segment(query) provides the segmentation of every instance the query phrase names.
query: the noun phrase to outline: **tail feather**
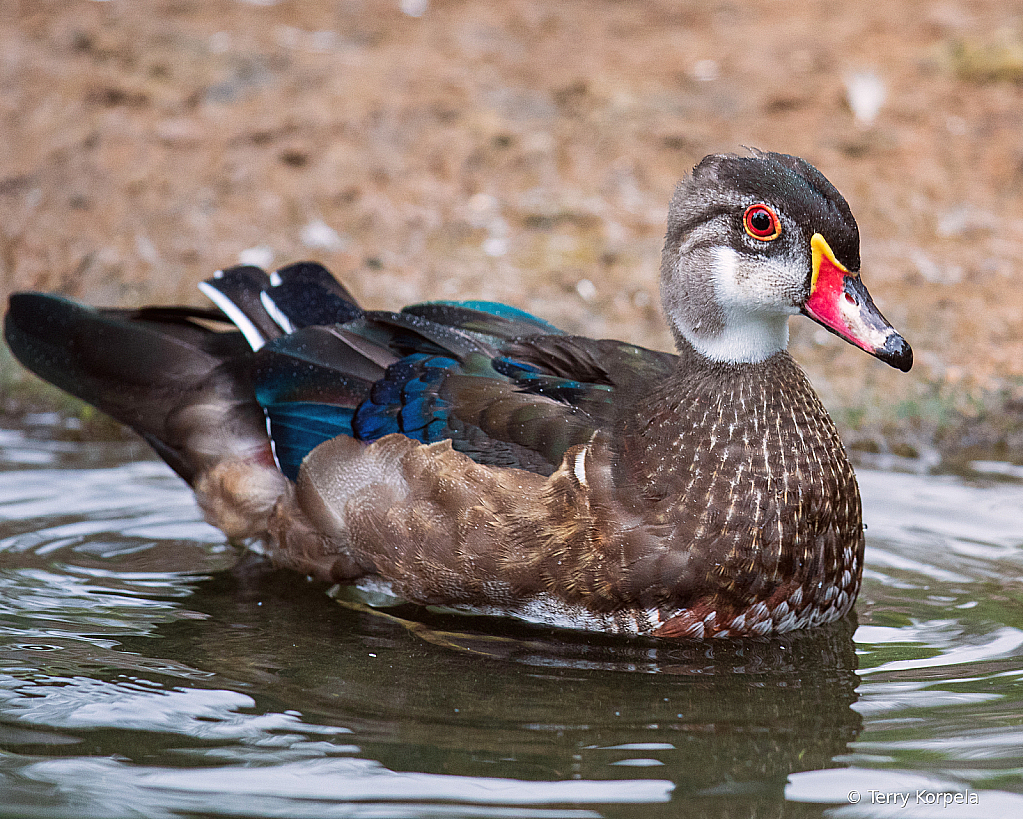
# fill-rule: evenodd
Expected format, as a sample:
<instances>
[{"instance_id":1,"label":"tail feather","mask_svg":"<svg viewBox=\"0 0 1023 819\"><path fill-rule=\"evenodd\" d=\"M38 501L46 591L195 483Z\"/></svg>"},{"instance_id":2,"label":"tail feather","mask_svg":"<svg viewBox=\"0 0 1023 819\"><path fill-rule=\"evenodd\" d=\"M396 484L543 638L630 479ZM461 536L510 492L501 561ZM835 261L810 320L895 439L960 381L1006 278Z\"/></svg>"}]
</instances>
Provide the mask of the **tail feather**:
<instances>
[{"instance_id":1,"label":"tail feather","mask_svg":"<svg viewBox=\"0 0 1023 819\"><path fill-rule=\"evenodd\" d=\"M254 397L251 384L251 354L240 332L215 332L191 319L210 319L209 311L151 308L140 311L100 310L47 294L23 293L12 295L4 329L6 340L19 362L46 380L138 431L181 477L193 485L200 474L227 459L273 463L263 413Z\"/></svg>"},{"instance_id":2,"label":"tail feather","mask_svg":"<svg viewBox=\"0 0 1023 819\"><path fill-rule=\"evenodd\" d=\"M241 330L252 349L256 350L283 335L305 327L348 322L363 317L363 312L350 292L321 265L314 262L299 262L282 268L269 275L260 268L250 265L240 265L220 271L212 278L200 283L199 288Z\"/></svg>"}]
</instances>

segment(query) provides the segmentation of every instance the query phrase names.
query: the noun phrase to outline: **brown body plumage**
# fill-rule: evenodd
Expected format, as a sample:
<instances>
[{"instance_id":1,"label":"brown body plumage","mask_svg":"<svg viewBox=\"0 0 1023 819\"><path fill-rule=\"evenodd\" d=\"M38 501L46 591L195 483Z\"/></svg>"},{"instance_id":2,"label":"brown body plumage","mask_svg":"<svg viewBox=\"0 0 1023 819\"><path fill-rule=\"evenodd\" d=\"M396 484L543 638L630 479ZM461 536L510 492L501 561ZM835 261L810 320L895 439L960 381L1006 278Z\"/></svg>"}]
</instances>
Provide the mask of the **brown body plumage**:
<instances>
[{"instance_id":1,"label":"brown body plumage","mask_svg":"<svg viewBox=\"0 0 1023 819\"><path fill-rule=\"evenodd\" d=\"M827 622L847 614L857 594L862 570L863 539L859 496L854 475L831 420L790 356L780 352L764 366L712 365L681 359L679 369L616 423L618 436L598 431L588 443L569 448L560 467L547 479L522 470L483 467L445 444L423 445L394 434L367 446L348 439L334 439L309 455L296 487L278 505L269 524L276 561L331 582L386 581L394 595L414 602L521 616L532 620L627 633L688 636L764 633Z\"/></svg>"}]
</instances>

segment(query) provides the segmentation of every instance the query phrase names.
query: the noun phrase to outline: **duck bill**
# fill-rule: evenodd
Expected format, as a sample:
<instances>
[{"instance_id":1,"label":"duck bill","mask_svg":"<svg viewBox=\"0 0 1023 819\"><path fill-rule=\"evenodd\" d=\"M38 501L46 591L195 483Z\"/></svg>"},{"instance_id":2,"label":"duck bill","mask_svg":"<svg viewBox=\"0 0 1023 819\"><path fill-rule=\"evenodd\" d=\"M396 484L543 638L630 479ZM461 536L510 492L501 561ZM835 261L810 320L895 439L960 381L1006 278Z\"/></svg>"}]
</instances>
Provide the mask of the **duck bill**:
<instances>
[{"instance_id":1,"label":"duck bill","mask_svg":"<svg viewBox=\"0 0 1023 819\"><path fill-rule=\"evenodd\" d=\"M832 332L895 368L905 372L911 368L913 360L912 348L878 310L857 273L851 272L836 259L830 247L821 234L817 233L811 238L812 264L811 293L802 309L803 313Z\"/></svg>"}]
</instances>

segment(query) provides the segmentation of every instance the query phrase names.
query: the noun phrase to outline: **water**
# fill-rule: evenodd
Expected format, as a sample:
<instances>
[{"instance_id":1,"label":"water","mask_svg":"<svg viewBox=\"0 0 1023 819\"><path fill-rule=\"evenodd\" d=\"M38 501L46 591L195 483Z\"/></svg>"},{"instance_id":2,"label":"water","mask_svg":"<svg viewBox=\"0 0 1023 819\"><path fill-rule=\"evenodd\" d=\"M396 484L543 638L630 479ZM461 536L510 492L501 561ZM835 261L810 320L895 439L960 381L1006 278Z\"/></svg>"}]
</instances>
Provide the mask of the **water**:
<instances>
[{"instance_id":1,"label":"water","mask_svg":"<svg viewBox=\"0 0 1023 819\"><path fill-rule=\"evenodd\" d=\"M52 429L0 431L0 817L503 817L818 816L1023 817L1023 477L1009 465L981 463L973 479L860 470L869 548L858 622L780 640L677 645L575 636L474 618L439 618L416 611L373 612L329 597L326 588L239 555L202 521L185 486L139 444L68 442Z\"/></svg>"}]
</instances>

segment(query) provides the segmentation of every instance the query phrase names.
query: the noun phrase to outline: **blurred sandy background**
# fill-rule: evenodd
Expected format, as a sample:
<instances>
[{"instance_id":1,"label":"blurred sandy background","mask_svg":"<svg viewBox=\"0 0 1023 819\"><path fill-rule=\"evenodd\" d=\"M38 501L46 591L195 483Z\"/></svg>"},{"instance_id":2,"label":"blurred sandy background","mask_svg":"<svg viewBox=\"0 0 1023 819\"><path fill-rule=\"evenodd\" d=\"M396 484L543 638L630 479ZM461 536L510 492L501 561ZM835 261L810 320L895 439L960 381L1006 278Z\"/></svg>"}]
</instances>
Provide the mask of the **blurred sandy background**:
<instances>
[{"instance_id":1,"label":"blurred sandy background","mask_svg":"<svg viewBox=\"0 0 1023 819\"><path fill-rule=\"evenodd\" d=\"M669 347L657 300L657 271L667 203L676 180L707 153L752 146L802 155L817 165L846 195L861 226L864 279L885 315L913 342L918 363L909 375L898 374L804 320L793 321L793 349L856 447L906 451L983 447L1005 457L1023 458L1023 289L1018 285L1023 254L1023 8L1017 0L748 2L451 0L0 0L0 296L25 288L59 291L101 305L202 301L194 284L240 258L273 266L305 258L321 259L372 308L442 297L499 299L535 312L570 330ZM7 360L7 386L21 377Z\"/></svg>"}]
</instances>

